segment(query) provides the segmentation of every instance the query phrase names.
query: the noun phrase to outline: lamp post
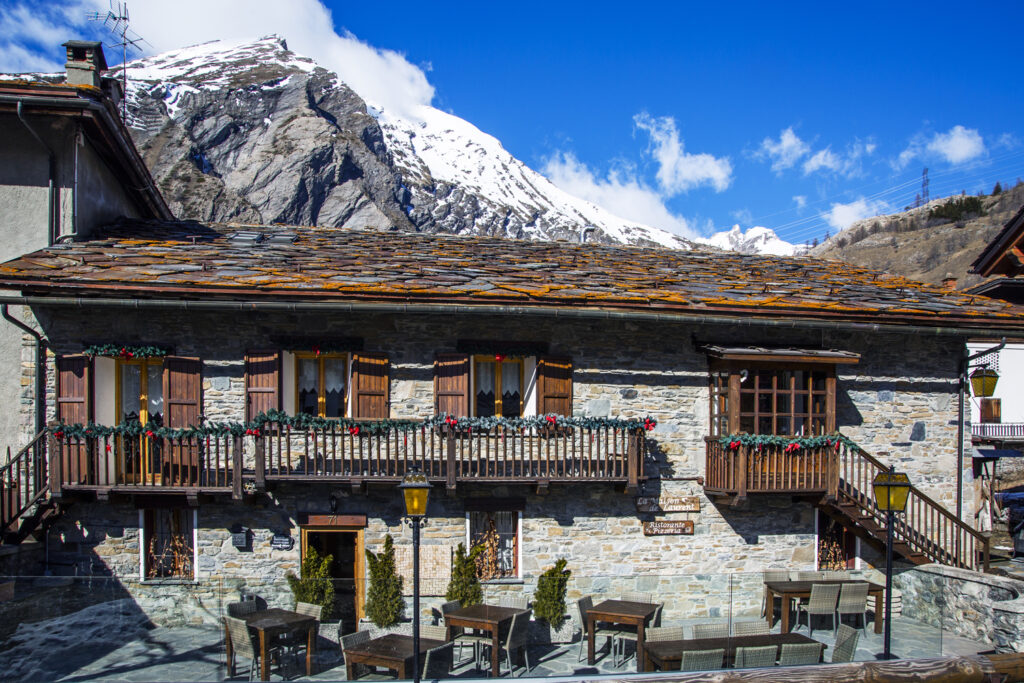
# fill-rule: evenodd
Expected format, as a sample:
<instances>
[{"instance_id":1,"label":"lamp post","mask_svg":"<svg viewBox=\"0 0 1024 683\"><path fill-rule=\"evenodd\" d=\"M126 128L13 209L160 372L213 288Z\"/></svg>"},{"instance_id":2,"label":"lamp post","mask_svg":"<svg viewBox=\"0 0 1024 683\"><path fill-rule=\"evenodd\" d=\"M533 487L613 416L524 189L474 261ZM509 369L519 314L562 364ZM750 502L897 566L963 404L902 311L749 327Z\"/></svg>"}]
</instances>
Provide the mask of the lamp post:
<instances>
[{"instance_id":1,"label":"lamp post","mask_svg":"<svg viewBox=\"0 0 1024 683\"><path fill-rule=\"evenodd\" d=\"M905 511L911 485L908 476L904 473L898 473L891 466L888 472L879 473L872 482L876 503L879 509L886 512L886 577L885 600L883 659L891 659L891 614L893 553L895 513L901 513Z\"/></svg>"},{"instance_id":2,"label":"lamp post","mask_svg":"<svg viewBox=\"0 0 1024 683\"><path fill-rule=\"evenodd\" d=\"M413 468L403 479L398 488L402 491L407 521L412 530L413 549L413 679L415 683L420 683L420 669L419 652L420 648L419 567L420 528L424 525L430 486L426 476L420 472L418 468Z\"/></svg>"}]
</instances>

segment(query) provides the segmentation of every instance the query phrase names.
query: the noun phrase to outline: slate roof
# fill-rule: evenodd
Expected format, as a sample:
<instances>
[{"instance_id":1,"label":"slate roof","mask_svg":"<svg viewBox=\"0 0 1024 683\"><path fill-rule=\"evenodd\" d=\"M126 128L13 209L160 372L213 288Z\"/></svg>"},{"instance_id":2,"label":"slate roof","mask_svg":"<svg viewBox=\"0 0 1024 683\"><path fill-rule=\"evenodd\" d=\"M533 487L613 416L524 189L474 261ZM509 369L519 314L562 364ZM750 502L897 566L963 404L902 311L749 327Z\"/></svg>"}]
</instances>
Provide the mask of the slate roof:
<instances>
[{"instance_id":1,"label":"slate roof","mask_svg":"<svg viewBox=\"0 0 1024 683\"><path fill-rule=\"evenodd\" d=\"M174 221L125 221L101 230L89 241L52 246L0 265L0 287L22 290L28 294L125 297L381 301L574 307L777 317L841 318L945 326L959 322L1024 329L1024 309L980 296L959 293L846 264L804 257L779 257L710 252L394 232L352 231L331 228L214 224Z\"/></svg>"}]
</instances>

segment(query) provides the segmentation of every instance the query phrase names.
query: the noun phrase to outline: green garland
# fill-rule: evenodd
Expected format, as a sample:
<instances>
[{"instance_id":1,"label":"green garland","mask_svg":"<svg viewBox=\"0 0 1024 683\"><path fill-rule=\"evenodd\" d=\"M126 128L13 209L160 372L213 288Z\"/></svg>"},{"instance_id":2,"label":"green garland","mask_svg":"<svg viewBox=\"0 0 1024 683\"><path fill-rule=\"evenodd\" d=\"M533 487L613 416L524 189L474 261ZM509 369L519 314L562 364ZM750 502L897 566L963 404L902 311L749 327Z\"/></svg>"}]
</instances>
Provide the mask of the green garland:
<instances>
[{"instance_id":1,"label":"green garland","mask_svg":"<svg viewBox=\"0 0 1024 683\"><path fill-rule=\"evenodd\" d=\"M756 451L764 449L776 449L780 448L787 452L803 450L813 450L832 447L838 448L841 444L853 448L854 442L839 432L831 434L808 437L798 436L800 437L759 434L739 434L723 436L718 439L719 444L730 450L736 450L741 446L752 448Z\"/></svg>"},{"instance_id":2,"label":"green garland","mask_svg":"<svg viewBox=\"0 0 1024 683\"><path fill-rule=\"evenodd\" d=\"M152 419L144 425L135 419L115 426L98 425L92 422L85 424L58 423L48 430L58 438L100 438L116 436L159 438L163 439L202 438L208 436L230 436L260 435L266 427L289 427L298 431L332 431L357 435L377 435L393 431L408 432L423 429L445 428L454 432L470 433L474 430L488 431L496 428L522 430L561 427L606 428L628 430L653 430L658 422L652 418L621 419L589 417L568 417L552 415L517 418L490 417L482 418L458 418L445 414L421 420L355 420L348 418L332 419L304 414L289 415L281 411L272 410L259 414L250 422L205 422L200 426L191 426L187 428L170 428Z\"/></svg>"},{"instance_id":3,"label":"green garland","mask_svg":"<svg viewBox=\"0 0 1024 683\"><path fill-rule=\"evenodd\" d=\"M127 359L138 358L163 357L168 354L167 349L150 345L126 345L104 344L102 345L92 345L86 348L83 353L91 357L101 356L104 357L114 357Z\"/></svg>"}]
</instances>

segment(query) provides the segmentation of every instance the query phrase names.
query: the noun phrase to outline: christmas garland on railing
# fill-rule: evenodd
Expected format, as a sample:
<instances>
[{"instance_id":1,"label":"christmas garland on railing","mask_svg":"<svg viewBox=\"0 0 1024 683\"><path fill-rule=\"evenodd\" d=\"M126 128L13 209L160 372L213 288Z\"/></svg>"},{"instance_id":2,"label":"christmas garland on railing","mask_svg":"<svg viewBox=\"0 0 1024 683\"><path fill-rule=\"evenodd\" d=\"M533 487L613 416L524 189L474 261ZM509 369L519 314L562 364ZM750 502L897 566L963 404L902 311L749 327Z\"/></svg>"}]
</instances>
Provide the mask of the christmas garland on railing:
<instances>
[{"instance_id":1,"label":"christmas garland on railing","mask_svg":"<svg viewBox=\"0 0 1024 683\"><path fill-rule=\"evenodd\" d=\"M520 430L559 427L608 428L618 430L653 430L657 423L652 417L627 419L546 415L516 418L493 417L459 418L445 414L421 420L356 420L349 418L332 419L304 414L289 415L281 411L272 410L259 414L250 422L207 422L186 428L168 428L159 421L151 420L144 425L137 420L131 420L115 426L98 425L92 422L85 424L60 423L49 428L56 438L100 438L116 436L160 438L165 439L198 438L209 436L228 436L259 435L268 428L289 427L298 431L331 431L356 435L376 435L394 431L407 432L422 429L442 428L453 432L470 433L474 430L487 431L498 428Z\"/></svg>"},{"instance_id":2,"label":"christmas garland on railing","mask_svg":"<svg viewBox=\"0 0 1024 683\"><path fill-rule=\"evenodd\" d=\"M838 448L842 445L849 447L854 447L854 442L839 432L833 434L804 437L758 434L740 434L723 436L718 439L719 444L730 450L737 450L741 445L759 451L766 449L781 449L786 453L804 450L812 450L824 448Z\"/></svg>"},{"instance_id":3,"label":"christmas garland on railing","mask_svg":"<svg viewBox=\"0 0 1024 683\"><path fill-rule=\"evenodd\" d=\"M88 356L93 357L99 356L106 357L113 357L127 359L158 357L163 357L169 354L167 349L150 345L126 345L105 344L101 345L92 345L84 349L83 353Z\"/></svg>"}]
</instances>

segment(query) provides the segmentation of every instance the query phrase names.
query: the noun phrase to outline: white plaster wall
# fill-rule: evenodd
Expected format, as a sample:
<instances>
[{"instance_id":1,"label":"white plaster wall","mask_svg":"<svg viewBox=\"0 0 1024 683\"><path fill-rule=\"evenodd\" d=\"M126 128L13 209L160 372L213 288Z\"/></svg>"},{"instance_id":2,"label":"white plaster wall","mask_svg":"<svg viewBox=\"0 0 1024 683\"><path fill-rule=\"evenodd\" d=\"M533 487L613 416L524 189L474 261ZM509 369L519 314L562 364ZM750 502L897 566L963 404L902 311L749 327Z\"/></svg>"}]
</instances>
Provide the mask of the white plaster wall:
<instances>
[{"instance_id":1,"label":"white plaster wall","mask_svg":"<svg viewBox=\"0 0 1024 683\"><path fill-rule=\"evenodd\" d=\"M1008 343L998 354L998 368L999 378L993 398L1001 399L1001 421L1005 423L1024 423L1024 343ZM980 420L980 399L970 396L970 415L972 424ZM997 340L980 343L969 343L968 348L971 355L997 345Z\"/></svg>"}]
</instances>

